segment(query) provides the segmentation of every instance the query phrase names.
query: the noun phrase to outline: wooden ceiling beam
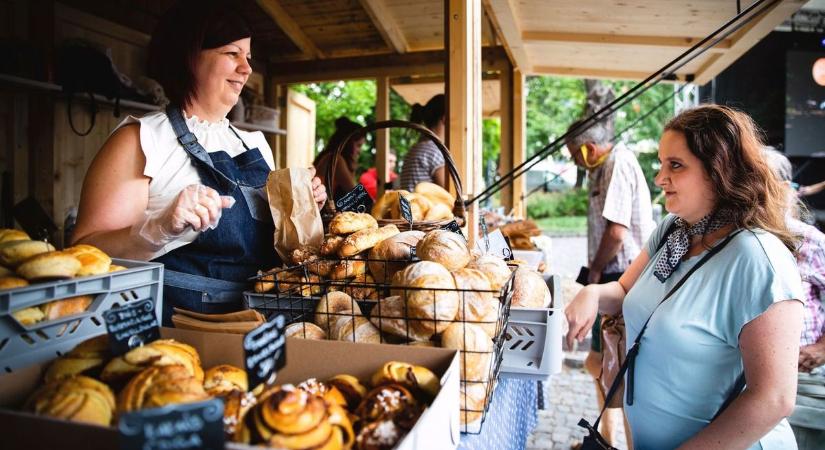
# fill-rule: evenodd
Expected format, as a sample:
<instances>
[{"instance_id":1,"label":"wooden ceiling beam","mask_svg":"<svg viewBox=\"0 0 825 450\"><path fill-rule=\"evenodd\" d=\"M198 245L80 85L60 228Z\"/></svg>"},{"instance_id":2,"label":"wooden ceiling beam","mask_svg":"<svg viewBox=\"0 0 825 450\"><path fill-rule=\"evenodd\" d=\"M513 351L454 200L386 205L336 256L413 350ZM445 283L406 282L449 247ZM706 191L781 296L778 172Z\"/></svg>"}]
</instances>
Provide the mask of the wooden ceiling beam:
<instances>
[{"instance_id":1,"label":"wooden ceiling beam","mask_svg":"<svg viewBox=\"0 0 825 450\"><path fill-rule=\"evenodd\" d=\"M730 49L719 57L714 59L711 63L704 66L697 72L695 83L702 86L711 80L750 49L760 40L782 23L789 18L805 4L808 0L784 0L778 2L759 18L755 19L745 26L734 35Z\"/></svg>"},{"instance_id":2,"label":"wooden ceiling beam","mask_svg":"<svg viewBox=\"0 0 825 450\"><path fill-rule=\"evenodd\" d=\"M642 80L651 75L651 72L625 70L603 69L572 67L548 66L535 66L530 74L541 75L548 75L565 76L581 78L615 79ZM685 74L676 74L677 80L671 81L685 81Z\"/></svg>"},{"instance_id":3,"label":"wooden ceiling beam","mask_svg":"<svg viewBox=\"0 0 825 450\"><path fill-rule=\"evenodd\" d=\"M522 36L523 43L539 43L552 42L577 43L634 46L671 47L687 50L705 38L698 37L647 36L585 33L554 32L540 31L523 31ZM731 48L733 41L727 38L715 45L709 52L723 52Z\"/></svg>"},{"instance_id":4,"label":"wooden ceiling beam","mask_svg":"<svg viewBox=\"0 0 825 450\"><path fill-rule=\"evenodd\" d=\"M271 62L268 67L271 82L290 84L354 79L370 79L380 77L399 77L419 75L443 75L448 54L443 50L424 52L413 52L402 54L391 54L317 60L278 62ZM482 72L500 71L507 62L507 55L503 47L488 47L482 49Z\"/></svg>"},{"instance_id":5,"label":"wooden ceiling beam","mask_svg":"<svg viewBox=\"0 0 825 450\"><path fill-rule=\"evenodd\" d=\"M317 59L324 59L326 56L305 33L300 26L289 14L283 7L278 0L256 0L258 5L274 20L279 27L289 38L307 57Z\"/></svg>"},{"instance_id":6,"label":"wooden ceiling beam","mask_svg":"<svg viewBox=\"0 0 825 450\"><path fill-rule=\"evenodd\" d=\"M376 29L389 47L398 53L407 53L409 50L409 45L401 29L397 24L392 14L387 8L383 0L360 0L360 4L367 13Z\"/></svg>"},{"instance_id":7,"label":"wooden ceiling beam","mask_svg":"<svg viewBox=\"0 0 825 450\"><path fill-rule=\"evenodd\" d=\"M507 53L514 66L519 69L524 73L530 73L531 69L529 59L525 49L521 31L517 20L514 13L513 6L509 0L483 0L483 6L500 39L503 43Z\"/></svg>"}]
</instances>

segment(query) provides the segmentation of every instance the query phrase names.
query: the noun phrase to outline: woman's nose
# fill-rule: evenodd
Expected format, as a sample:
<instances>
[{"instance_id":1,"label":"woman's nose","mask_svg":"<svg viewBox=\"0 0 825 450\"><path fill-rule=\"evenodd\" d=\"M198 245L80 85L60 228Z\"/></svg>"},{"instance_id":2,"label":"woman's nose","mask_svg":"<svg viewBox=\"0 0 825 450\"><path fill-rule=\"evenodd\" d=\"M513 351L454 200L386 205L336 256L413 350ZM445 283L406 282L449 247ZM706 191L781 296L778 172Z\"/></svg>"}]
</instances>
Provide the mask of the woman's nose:
<instances>
[{"instance_id":1,"label":"woman's nose","mask_svg":"<svg viewBox=\"0 0 825 450\"><path fill-rule=\"evenodd\" d=\"M665 180L666 177L664 173L664 169L660 169L657 173L654 179L654 181L655 185L661 188L664 184Z\"/></svg>"},{"instance_id":2,"label":"woman's nose","mask_svg":"<svg viewBox=\"0 0 825 450\"><path fill-rule=\"evenodd\" d=\"M248 59L246 58L241 58L242 62L239 64L238 69L237 69L239 73L248 74L252 73L252 69Z\"/></svg>"}]
</instances>

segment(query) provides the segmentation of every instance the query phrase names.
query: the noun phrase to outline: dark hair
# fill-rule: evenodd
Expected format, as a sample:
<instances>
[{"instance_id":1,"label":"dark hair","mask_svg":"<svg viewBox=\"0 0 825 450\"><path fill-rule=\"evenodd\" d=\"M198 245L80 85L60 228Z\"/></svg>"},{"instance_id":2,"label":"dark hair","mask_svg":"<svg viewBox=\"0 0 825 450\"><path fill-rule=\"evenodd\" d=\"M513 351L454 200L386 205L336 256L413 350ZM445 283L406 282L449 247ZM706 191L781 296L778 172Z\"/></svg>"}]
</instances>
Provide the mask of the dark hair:
<instances>
[{"instance_id":1,"label":"dark hair","mask_svg":"<svg viewBox=\"0 0 825 450\"><path fill-rule=\"evenodd\" d=\"M734 216L735 223L740 227L749 229L758 228L774 234L792 251L796 250L797 237L787 228L785 218L788 202L786 191L773 173L762 152L761 132L747 114L728 107L716 105L703 105L683 112L668 122L664 131L675 131L683 134L691 153L701 160L704 168L710 178L717 200L717 208L730 210Z\"/></svg>"},{"instance_id":2,"label":"dark hair","mask_svg":"<svg viewBox=\"0 0 825 450\"><path fill-rule=\"evenodd\" d=\"M433 129L445 115L445 109L446 107L444 94L438 94L430 99L424 107L418 103L413 105L410 117L410 121L416 123L425 125L428 128Z\"/></svg>"},{"instance_id":3,"label":"dark hair","mask_svg":"<svg viewBox=\"0 0 825 450\"><path fill-rule=\"evenodd\" d=\"M149 46L148 67L147 74L162 86L171 104L182 108L190 104L196 89L194 76L195 64L200 52L205 49L216 48L252 35L250 29L246 22L229 2L224 0L182 0L177 2L164 13L154 31Z\"/></svg>"},{"instance_id":4,"label":"dark hair","mask_svg":"<svg viewBox=\"0 0 825 450\"><path fill-rule=\"evenodd\" d=\"M315 161L319 161L321 157L334 152L343 142L346 137L362 127L359 123L355 122L344 116L342 116L335 120L335 130L322 151L316 158ZM345 159L348 165L352 167L355 162L350 152L344 150L340 156ZM359 134L352 139L354 140L364 136Z\"/></svg>"}]
</instances>

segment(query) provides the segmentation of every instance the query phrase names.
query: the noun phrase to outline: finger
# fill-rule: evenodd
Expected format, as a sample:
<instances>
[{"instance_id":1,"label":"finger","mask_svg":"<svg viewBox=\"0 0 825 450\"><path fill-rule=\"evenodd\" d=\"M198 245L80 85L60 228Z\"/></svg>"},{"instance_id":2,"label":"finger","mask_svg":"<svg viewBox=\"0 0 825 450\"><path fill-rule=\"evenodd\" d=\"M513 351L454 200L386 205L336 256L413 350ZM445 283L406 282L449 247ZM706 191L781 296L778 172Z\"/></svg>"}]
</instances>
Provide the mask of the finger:
<instances>
[{"instance_id":1,"label":"finger","mask_svg":"<svg viewBox=\"0 0 825 450\"><path fill-rule=\"evenodd\" d=\"M208 209L202 205L197 205L193 211L198 217L200 221L200 225L194 229L200 231L204 231L208 227L211 222Z\"/></svg>"},{"instance_id":2,"label":"finger","mask_svg":"<svg viewBox=\"0 0 825 450\"><path fill-rule=\"evenodd\" d=\"M220 216L222 200L218 197L214 199L210 197L206 197L201 200L199 206L206 209L208 215L209 223L211 223Z\"/></svg>"},{"instance_id":3,"label":"finger","mask_svg":"<svg viewBox=\"0 0 825 450\"><path fill-rule=\"evenodd\" d=\"M316 177L314 177L311 182L312 184L313 190L322 184L320 178Z\"/></svg>"},{"instance_id":4,"label":"finger","mask_svg":"<svg viewBox=\"0 0 825 450\"><path fill-rule=\"evenodd\" d=\"M183 210L180 215L183 222L181 229L181 233L185 229L186 225L191 225L192 229L197 231L200 230L202 224L200 216L189 210Z\"/></svg>"},{"instance_id":5,"label":"finger","mask_svg":"<svg viewBox=\"0 0 825 450\"><path fill-rule=\"evenodd\" d=\"M220 197L221 203L221 208L228 209L228 208L232 208L236 202L235 198L231 196L222 196Z\"/></svg>"}]
</instances>

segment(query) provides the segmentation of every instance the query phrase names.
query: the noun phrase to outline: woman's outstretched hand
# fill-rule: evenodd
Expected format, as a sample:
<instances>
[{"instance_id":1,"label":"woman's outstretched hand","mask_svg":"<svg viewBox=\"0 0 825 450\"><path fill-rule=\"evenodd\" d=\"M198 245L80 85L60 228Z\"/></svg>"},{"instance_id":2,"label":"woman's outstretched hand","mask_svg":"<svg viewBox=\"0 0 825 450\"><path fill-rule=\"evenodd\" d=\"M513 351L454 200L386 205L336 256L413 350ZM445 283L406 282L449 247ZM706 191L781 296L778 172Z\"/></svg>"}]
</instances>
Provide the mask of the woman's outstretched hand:
<instances>
[{"instance_id":1,"label":"woman's outstretched hand","mask_svg":"<svg viewBox=\"0 0 825 450\"><path fill-rule=\"evenodd\" d=\"M596 289L598 285L591 285L583 288L565 308L565 315L568 322L568 332L566 338L568 348L572 349L575 341L582 342L590 331L595 321L596 315L598 314L599 298Z\"/></svg>"}]
</instances>

